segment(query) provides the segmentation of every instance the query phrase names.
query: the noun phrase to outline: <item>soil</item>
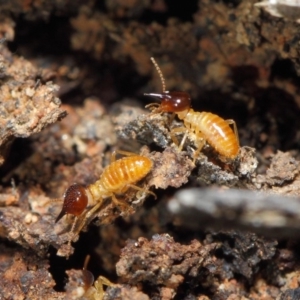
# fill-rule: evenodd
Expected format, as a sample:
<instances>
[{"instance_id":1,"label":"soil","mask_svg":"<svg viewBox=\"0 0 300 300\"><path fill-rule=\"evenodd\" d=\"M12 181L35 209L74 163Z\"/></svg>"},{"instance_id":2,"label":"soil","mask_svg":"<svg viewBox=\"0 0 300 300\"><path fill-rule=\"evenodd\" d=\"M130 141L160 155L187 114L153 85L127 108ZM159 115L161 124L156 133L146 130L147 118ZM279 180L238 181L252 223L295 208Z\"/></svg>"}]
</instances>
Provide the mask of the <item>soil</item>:
<instances>
[{"instance_id":1,"label":"soil","mask_svg":"<svg viewBox=\"0 0 300 300\"><path fill-rule=\"evenodd\" d=\"M300 261L298 253L300 242L300 76L300 44L299 5L286 0L288 6L257 6L254 0L214 1L210 0L175 2L167 0L113 1L14 0L0 2L0 268L0 299L157 299L170 300L300 299ZM68 215L55 222L62 207L65 190L75 182L86 187L100 179L104 168L111 164L111 154L119 149L148 157L153 163L150 172L139 181L132 183L141 189L132 188L116 194L121 206L107 196L97 211L84 221L80 234L71 234L75 216ZM144 93L162 93L162 82L151 61L151 57L155 58L165 79L167 91L184 91L190 94L194 113L207 112L236 121L240 144L239 154L232 159L221 156L214 145L206 143L198 156L194 156L197 134L190 128L182 150L176 141L181 141L183 134L174 128L186 126L172 113L153 113L144 106L155 101Z\"/></svg>"}]
</instances>

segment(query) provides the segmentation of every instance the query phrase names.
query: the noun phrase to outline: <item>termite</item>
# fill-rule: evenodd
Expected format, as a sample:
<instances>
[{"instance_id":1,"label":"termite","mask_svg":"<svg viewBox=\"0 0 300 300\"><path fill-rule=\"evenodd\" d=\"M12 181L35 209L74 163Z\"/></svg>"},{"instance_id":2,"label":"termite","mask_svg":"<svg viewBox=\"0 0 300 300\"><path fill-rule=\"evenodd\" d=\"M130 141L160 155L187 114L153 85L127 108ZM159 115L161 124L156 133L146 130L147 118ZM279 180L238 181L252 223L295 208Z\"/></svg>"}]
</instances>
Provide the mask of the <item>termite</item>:
<instances>
[{"instance_id":1,"label":"termite","mask_svg":"<svg viewBox=\"0 0 300 300\"><path fill-rule=\"evenodd\" d=\"M94 183L86 187L76 183L70 186L66 191L64 195L64 200L62 210L56 219L55 223L59 221L64 215L69 214L75 216L71 231L71 237L68 242L69 245L73 239L82 229L89 219L91 219L104 203L105 198L111 198L112 202L117 206L128 206L128 204L123 201L117 199L116 195L125 194L129 188L149 194L151 194L156 198L155 194L147 189L138 187L136 183L142 179L151 171L153 164L151 160L147 157L124 151L113 151L110 165L104 168L103 172L98 180ZM115 160L116 154L117 153L127 156L117 160ZM88 208L90 209L84 214L84 211Z\"/></svg>"},{"instance_id":2,"label":"termite","mask_svg":"<svg viewBox=\"0 0 300 300\"><path fill-rule=\"evenodd\" d=\"M85 260L81 278L78 279L79 285L76 291L74 291L74 296L79 298L84 297L84 299L95 300L102 300L104 297L104 290L103 285L112 287L116 285L106 278L107 277L99 276L95 281L93 274L89 271L87 270L87 266L89 262L90 258L90 255L88 255Z\"/></svg>"},{"instance_id":3,"label":"termite","mask_svg":"<svg viewBox=\"0 0 300 300\"><path fill-rule=\"evenodd\" d=\"M195 112L191 107L191 100L190 96L187 92L177 91L170 92L166 91L164 75L153 57L150 58L155 67L160 77L162 85L162 93L147 93L143 95L155 97L161 99L161 103L151 103L145 107L152 109L152 113L159 113L170 112L178 116L179 119L183 121L184 126L172 129L171 134L173 141L177 141L174 137L174 133L184 132L184 135L179 146L179 150L182 150L186 139L188 135L193 141L196 147L196 151L194 153L194 161L206 142L218 152L222 156L229 159L233 159L238 155L239 149L239 141L236 123L234 120L225 120L215 114L208 112ZM233 125L233 131L231 128L229 125Z\"/></svg>"},{"instance_id":4,"label":"termite","mask_svg":"<svg viewBox=\"0 0 300 300\"><path fill-rule=\"evenodd\" d=\"M90 259L90 255L87 255L85 259L83 269L78 272L72 274L70 279L69 286L66 287L67 293L67 299L76 299L99 300L103 300L105 295L104 286L113 287L117 285L113 283L108 279L106 277L100 276L95 280L94 276L87 268Z\"/></svg>"}]
</instances>

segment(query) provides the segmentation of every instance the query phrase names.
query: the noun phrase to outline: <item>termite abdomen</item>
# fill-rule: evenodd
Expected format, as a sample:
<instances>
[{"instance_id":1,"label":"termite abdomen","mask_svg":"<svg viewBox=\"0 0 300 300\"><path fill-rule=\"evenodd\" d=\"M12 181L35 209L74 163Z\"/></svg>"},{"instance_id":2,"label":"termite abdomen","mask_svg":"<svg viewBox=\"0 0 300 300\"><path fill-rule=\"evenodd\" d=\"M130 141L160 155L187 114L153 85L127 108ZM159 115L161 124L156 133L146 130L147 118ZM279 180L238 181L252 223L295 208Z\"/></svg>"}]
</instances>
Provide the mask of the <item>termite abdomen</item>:
<instances>
[{"instance_id":1,"label":"termite abdomen","mask_svg":"<svg viewBox=\"0 0 300 300\"><path fill-rule=\"evenodd\" d=\"M219 153L225 157L233 159L238 155L239 149L239 143L237 137L228 124L229 123L217 115L207 112L195 112L193 111L188 114L184 120L184 122L187 127L190 126L192 132L196 133L201 132L206 141Z\"/></svg>"},{"instance_id":2,"label":"termite abdomen","mask_svg":"<svg viewBox=\"0 0 300 300\"><path fill-rule=\"evenodd\" d=\"M66 214L71 214L75 216L80 216L87 206L88 202L88 197L87 197L85 188L81 185L80 185L76 183L72 185L66 190L66 191L64 195L64 201L62 209L55 222L57 222Z\"/></svg>"},{"instance_id":3,"label":"termite abdomen","mask_svg":"<svg viewBox=\"0 0 300 300\"><path fill-rule=\"evenodd\" d=\"M152 167L152 162L149 158L141 156L131 156L118 160L107 167L105 169L101 177L103 187L108 191L115 192L119 192L125 188L126 189L127 184L131 184L135 183L140 180L148 174Z\"/></svg>"}]
</instances>

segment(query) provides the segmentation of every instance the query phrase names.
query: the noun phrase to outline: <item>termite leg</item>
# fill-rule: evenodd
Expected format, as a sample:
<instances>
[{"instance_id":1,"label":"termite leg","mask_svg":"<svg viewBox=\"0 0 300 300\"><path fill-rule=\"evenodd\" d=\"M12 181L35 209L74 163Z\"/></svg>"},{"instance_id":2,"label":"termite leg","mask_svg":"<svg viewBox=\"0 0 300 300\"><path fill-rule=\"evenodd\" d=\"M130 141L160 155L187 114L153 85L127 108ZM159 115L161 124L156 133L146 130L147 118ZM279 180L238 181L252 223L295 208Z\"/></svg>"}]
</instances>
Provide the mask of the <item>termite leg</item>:
<instances>
[{"instance_id":1,"label":"termite leg","mask_svg":"<svg viewBox=\"0 0 300 300\"><path fill-rule=\"evenodd\" d=\"M126 209L129 208L130 205L126 202L123 200L118 199L113 193L111 197L112 198L112 202L118 207L119 206L123 206L125 210ZM129 184L128 183L127 188L131 188L144 193L150 194L155 197L156 200L157 198L156 194L145 188L141 188L135 185Z\"/></svg>"},{"instance_id":2,"label":"termite leg","mask_svg":"<svg viewBox=\"0 0 300 300\"><path fill-rule=\"evenodd\" d=\"M111 163L115 162L116 158L116 151L113 151L111 155L110 163Z\"/></svg>"},{"instance_id":3,"label":"termite leg","mask_svg":"<svg viewBox=\"0 0 300 300\"><path fill-rule=\"evenodd\" d=\"M181 151L183 147L188 134L188 130L184 127L175 127L177 128L173 128L170 133L171 138L175 145L177 145L179 149L179 151ZM184 135L180 143L181 144L179 144L177 139L175 135L175 133L184 133Z\"/></svg>"},{"instance_id":4,"label":"termite leg","mask_svg":"<svg viewBox=\"0 0 300 300\"><path fill-rule=\"evenodd\" d=\"M181 151L183 147L185 142L188 135L188 131L186 131L183 137L179 146L179 150Z\"/></svg>"},{"instance_id":5,"label":"termite leg","mask_svg":"<svg viewBox=\"0 0 300 300\"><path fill-rule=\"evenodd\" d=\"M129 208L130 205L124 201L118 199L118 197L117 199L113 193L111 197L112 198L112 202L118 207L119 206L125 207L123 208L125 209Z\"/></svg>"},{"instance_id":6,"label":"termite leg","mask_svg":"<svg viewBox=\"0 0 300 300\"><path fill-rule=\"evenodd\" d=\"M178 127L172 129L171 134L172 141L177 145L179 149L179 151L181 151L188 136L189 131L184 127ZM205 141L202 134L199 132L197 133L196 134L196 138L197 138L195 142L196 149L194 152L193 159L193 163L195 163L197 157L201 151L206 142ZM174 133L183 133L184 131L184 135L179 145L179 147L178 145L178 141Z\"/></svg>"},{"instance_id":7,"label":"termite leg","mask_svg":"<svg viewBox=\"0 0 300 300\"><path fill-rule=\"evenodd\" d=\"M101 198L98 203L94 206L85 214L79 218L77 216L76 219L74 221L71 232L73 232L71 239L70 239L68 244L70 244L74 238L76 236L77 236L88 221L90 218L94 217L95 214L103 204L103 200ZM79 223L77 227L75 231L75 224L77 223ZM78 218L78 222L77 220ZM76 223L75 222L76 220Z\"/></svg>"},{"instance_id":8,"label":"termite leg","mask_svg":"<svg viewBox=\"0 0 300 300\"><path fill-rule=\"evenodd\" d=\"M125 156L134 156L139 155L133 152L126 151L120 150L116 150L112 152L111 157L111 163L116 161L116 155L119 154Z\"/></svg>"},{"instance_id":9,"label":"termite leg","mask_svg":"<svg viewBox=\"0 0 300 300\"><path fill-rule=\"evenodd\" d=\"M168 123L169 127L172 123L176 115L174 112L170 117L168 121L169 125Z\"/></svg>"},{"instance_id":10,"label":"termite leg","mask_svg":"<svg viewBox=\"0 0 300 300\"><path fill-rule=\"evenodd\" d=\"M145 106L145 108L150 110L151 111L151 115L152 114L159 112L160 103L154 103L156 102L152 103L151 103Z\"/></svg>"},{"instance_id":11,"label":"termite leg","mask_svg":"<svg viewBox=\"0 0 300 300\"><path fill-rule=\"evenodd\" d=\"M194 153L193 156L193 163L195 163L196 159L204 146L206 142L205 139L204 139L200 137L201 138L197 139L197 148Z\"/></svg>"},{"instance_id":12,"label":"termite leg","mask_svg":"<svg viewBox=\"0 0 300 300\"><path fill-rule=\"evenodd\" d=\"M49 203L62 202L62 198L53 198L55 199L50 199L44 203L44 206L47 206Z\"/></svg>"},{"instance_id":13,"label":"termite leg","mask_svg":"<svg viewBox=\"0 0 300 300\"><path fill-rule=\"evenodd\" d=\"M16 185L14 178L11 178L11 182L12 192L13 196L17 197L18 195L18 193Z\"/></svg>"},{"instance_id":14,"label":"termite leg","mask_svg":"<svg viewBox=\"0 0 300 300\"><path fill-rule=\"evenodd\" d=\"M45 203L48 204L48 202L62 202L62 198L54 198L49 200Z\"/></svg>"},{"instance_id":15,"label":"termite leg","mask_svg":"<svg viewBox=\"0 0 300 300\"><path fill-rule=\"evenodd\" d=\"M236 137L237 143L239 146L239 139L237 127L236 123L233 119L229 119L224 121L229 125L232 125L233 126L233 130Z\"/></svg>"},{"instance_id":16,"label":"termite leg","mask_svg":"<svg viewBox=\"0 0 300 300\"><path fill-rule=\"evenodd\" d=\"M157 199L157 198L156 194L151 191L150 190L145 188L141 188L135 185L129 184L129 187L142 192L149 194L153 196L154 196L155 199Z\"/></svg>"},{"instance_id":17,"label":"termite leg","mask_svg":"<svg viewBox=\"0 0 300 300\"><path fill-rule=\"evenodd\" d=\"M75 232L75 228L78 218L79 217L75 216L70 232L70 237L68 241L68 245L70 245L73 239L76 235L74 232Z\"/></svg>"},{"instance_id":18,"label":"termite leg","mask_svg":"<svg viewBox=\"0 0 300 300\"><path fill-rule=\"evenodd\" d=\"M94 281L94 286L97 292L98 299L103 299L104 295L104 291L103 286L115 286L115 284L111 282L111 281L106 278L102 276L99 276L95 282Z\"/></svg>"}]
</instances>

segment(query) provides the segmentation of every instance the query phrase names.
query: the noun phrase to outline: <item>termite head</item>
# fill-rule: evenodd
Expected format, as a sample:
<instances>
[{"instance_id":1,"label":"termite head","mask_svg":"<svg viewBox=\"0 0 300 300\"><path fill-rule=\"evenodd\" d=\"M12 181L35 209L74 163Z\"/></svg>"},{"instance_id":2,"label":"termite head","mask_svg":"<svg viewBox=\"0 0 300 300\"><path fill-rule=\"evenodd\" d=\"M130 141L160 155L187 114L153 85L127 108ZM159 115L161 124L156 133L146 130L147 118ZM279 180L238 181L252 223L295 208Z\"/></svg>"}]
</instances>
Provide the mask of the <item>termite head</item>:
<instances>
[{"instance_id":1,"label":"termite head","mask_svg":"<svg viewBox=\"0 0 300 300\"><path fill-rule=\"evenodd\" d=\"M174 92L153 93L146 94L144 95L155 97L161 99L161 103L157 105L156 103L151 104L145 107L157 106L158 107L154 109L154 112L158 113L165 112L169 112L176 113L185 111L190 109L191 105L191 99L189 94L185 92L179 91L172 91Z\"/></svg>"},{"instance_id":2,"label":"termite head","mask_svg":"<svg viewBox=\"0 0 300 300\"><path fill-rule=\"evenodd\" d=\"M88 197L86 193L86 189L81 185L75 183L75 184L71 185L66 191L64 195L64 200L62 209L60 213L56 219L55 223L59 221L65 214L70 214L76 216L80 216L87 206L88 202Z\"/></svg>"},{"instance_id":3,"label":"termite head","mask_svg":"<svg viewBox=\"0 0 300 300\"><path fill-rule=\"evenodd\" d=\"M191 106L191 99L189 94L185 92L180 91L176 91L170 92L166 91L165 80L162 72L160 68L153 57L150 58L155 67L160 77L162 85L162 93L155 93L143 94L147 96L152 96L161 99L161 104L156 103L152 103L146 106L146 108L150 108L153 113L161 113L166 112L179 113L183 113L181 112L187 113Z\"/></svg>"},{"instance_id":4,"label":"termite head","mask_svg":"<svg viewBox=\"0 0 300 300\"><path fill-rule=\"evenodd\" d=\"M83 271L82 269L82 283L81 283L85 290L86 290L92 286L94 282L94 278L93 274L89 271L84 269Z\"/></svg>"},{"instance_id":5,"label":"termite head","mask_svg":"<svg viewBox=\"0 0 300 300\"><path fill-rule=\"evenodd\" d=\"M89 262L90 258L90 255L87 255L85 259L83 268L82 273L82 282L81 284L84 288L86 290L93 285L94 281L94 277L92 273L91 272L87 270L87 266Z\"/></svg>"}]
</instances>

